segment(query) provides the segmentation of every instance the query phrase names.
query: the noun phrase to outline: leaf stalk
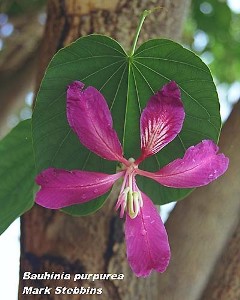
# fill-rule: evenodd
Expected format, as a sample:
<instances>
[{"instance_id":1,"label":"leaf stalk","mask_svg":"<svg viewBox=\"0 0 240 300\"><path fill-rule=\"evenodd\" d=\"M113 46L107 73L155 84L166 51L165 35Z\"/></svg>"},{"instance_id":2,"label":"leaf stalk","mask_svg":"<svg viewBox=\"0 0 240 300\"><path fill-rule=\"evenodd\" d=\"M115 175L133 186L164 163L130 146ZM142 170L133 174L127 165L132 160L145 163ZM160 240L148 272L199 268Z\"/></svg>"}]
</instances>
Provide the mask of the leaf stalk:
<instances>
[{"instance_id":1,"label":"leaf stalk","mask_svg":"<svg viewBox=\"0 0 240 300\"><path fill-rule=\"evenodd\" d=\"M154 8L150 10L144 10L140 18L136 31L135 36L133 42L132 49L131 49L129 57L132 57L134 54L136 47L137 42L139 37L140 32L146 17L155 11L160 9L163 7L157 7L155 8Z\"/></svg>"}]
</instances>

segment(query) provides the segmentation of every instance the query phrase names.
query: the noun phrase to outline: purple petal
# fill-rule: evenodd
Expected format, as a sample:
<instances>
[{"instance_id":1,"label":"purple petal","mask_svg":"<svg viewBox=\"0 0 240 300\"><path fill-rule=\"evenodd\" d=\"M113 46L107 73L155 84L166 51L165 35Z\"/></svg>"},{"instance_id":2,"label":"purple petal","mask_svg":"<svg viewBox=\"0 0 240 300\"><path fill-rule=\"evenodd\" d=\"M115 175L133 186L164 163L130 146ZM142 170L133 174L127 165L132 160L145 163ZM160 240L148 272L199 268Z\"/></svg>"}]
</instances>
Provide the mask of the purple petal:
<instances>
[{"instance_id":1,"label":"purple petal","mask_svg":"<svg viewBox=\"0 0 240 300\"><path fill-rule=\"evenodd\" d=\"M123 154L121 145L116 133L112 126L113 124L111 114L105 99L101 93L95 88L90 86L83 91L84 84L79 81L76 81L69 85L67 92L67 116L69 124L78 136L82 144L90 150L103 158L110 160L115 160L123 162L122 154Z\"/></svg>"},{"instance_id":2,"label":"purple petal","mask_svg":"<svg viewBox=\"0 0 240 300\"><path fill-rule=\"evenodd\" d=\"M188 148L183 158L175 160L155 173L140 171L139 174L149 177L155 180L161 184L169 187L182 188L191 188L206 185L220 176L226 171L228 167L229 159L222 154L217 154L219 147L210 140L204 140L195 146Z\"/></svg>"},{"instance_id":3,"label":"purple petal","mask_svg":"<svg viewBox=\"0 0 240 300\"><path fill-rule=\"evenodd\" d=\"M183 105L180 96L180 91L177 85L173 80L171 82L163 86L162 90L158 91L156 94L151 97L142 113L140 122L141 132L141 141L142 155L140 161L147 157L156 153L159 151L176 137L176 136L181 130L183 123L185 115Z\"/></svg>"},{"instance_id":4,"label":"purple petal","mask_svg":"<svg viewBox=\"0 0 240 300\"><path fill-rule=\"evenodd\" d=\"M135 274L139 277L141 276L145 277L149 275L153 269L159 272L164 272L168 265L170 258L170 249L168 241L168 237L164 225L156 208L148 197L142 192L143 202L143 206L140 210L139 214L136 218L132 219L127 215L126 218L125 231L127 250L127 255L130 266Z\"/></svg>"},{"instance_id":5,"label":"purple petal","mask_svg":"<svg viewBox=\"0 0 240 300\"><path fill-rule=\"evenodd\" d=\"M41 189L38 191L35 202L44 207L53 209L57 209L76 204L81 204L98 197L102 195L108 191L116 180L122 176L123 172L111 175L101 173L80 171L68 171L60 169L49 168L40 173L36 178L36 183L41 186Z\"/></svg>"}]
</instances>

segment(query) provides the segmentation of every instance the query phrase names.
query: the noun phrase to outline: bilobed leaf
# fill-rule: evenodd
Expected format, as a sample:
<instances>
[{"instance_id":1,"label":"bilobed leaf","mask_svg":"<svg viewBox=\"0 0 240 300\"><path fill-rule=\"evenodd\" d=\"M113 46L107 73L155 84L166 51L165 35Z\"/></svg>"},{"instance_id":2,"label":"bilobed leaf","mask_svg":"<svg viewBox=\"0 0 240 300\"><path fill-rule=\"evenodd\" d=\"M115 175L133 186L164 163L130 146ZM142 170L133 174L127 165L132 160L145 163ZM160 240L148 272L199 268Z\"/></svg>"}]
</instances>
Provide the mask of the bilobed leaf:
<instances>
[{"instance_id":1,"label":"bilobed leaf","mask_svg":"<svg viewBox=\"0 0 240 300\"><path fill-rule=\"evenodd\" d=\"M33 154L31 132L31 123L29 119L18 124L0 143L0 183L1 181L0 190L0 234L3 233L14 220L32 207L34 202L33 195L34 178L35 174L35 168Z\"/></svg>"},{"instance_id":2,"label":"bilobed leaf","mask_svg":"<svg viewBox=\"0 0 240 300\"><path fill-rule=\"evenodd\" d=\"M116 163L105 160L97 156L81 145L77 137L70 128L66 118L66 91L68 84L75 80L79 80L85 83L86 86L91 85L95 87L103 93L108 101L109 106L115 103L114 108L120 110L124 118L124 111L121 109L122 105L117 99L121 99L126 102L127 88L127 58L126 54L119 44L107 37L96 35L81 38L69 46L59 51L51 61L41 85L37 98L37 104L33 114L33 138L37 170L39 172L49 167L55 167L67 169L75 169L95 171L102 171L108 173L115 173L116 167ZM93 212L102 206L106 196L102 196L96 200L93 200L88 203L80 205L75 205L70 208L62 209L70 213L84 215L90 212L92 207ZM123 132L121 119L114 120L114 127L119 131Z\"/></svg>"},{"instance_id":3,"label":"bilobed leaf","mask_svg":"<svg viewBox=\"0 0 240 300\"><path fill-rule=\"evenodd\" d=\"M187 148L198 143L204 139L211 139L217 143L221 127L221 122L219 110L219 102L215 86L213 82L211 74L207 66L194 54L180 45L169 40L161 39L157 39L148 41L139 47L135 53L132 68L133 76L135 76L135 88L137 91L139 103L145 106L146 100L157 90L169 81L174 79L180 88L186 116L182 130L176 139L163 149L154 157L148 158L141 167L151 171L155 171L175 159L182 156ZM139 181L141 189L145 191L155 203L163 204L181 199L189 193L192 189L174 189L161 186L147 179L140 177Z\"/></svg>"},{"instance_id":4,"label":"bilobed leaf","mask_svg":"<svg viewBox=\"0 0 240 300\"><path fill-rule=\"evenodd\" d=\"M114 40L105 36L97 35L91 35L79 39L67 47L59 51L51 61L41 85L37 99L37 104L33 116L33 139L36 162L38 172L49 167L55 167L67 169L75 169L114 173L117 164L103 159L88 151L79 141L68 125L66 118L66 89L68 84L75 80L79 80L98 89L105 96L112 113L114 126L123 145L126 158L132 157L137 158L140 153L140 138L139 125L140 113L145 106L150 96L161 88L167 82L174 80L180 87L186 115L183 129L179 136L158 154L145 160L140 167L150 171L155 171L177 157L182 157L186 148L208 138L217 142L221 126L217 93L209 70L205 64L194 54L173 41L162 39L150 40L139 47L133 56L129 57L120 45ZM181 199L192 190L186 189L175 189L163 187L152 181L138 176L137 180L141 189L156 203L161 204ZM86 203L88 213L95 210L103 204L105 197ZM81 204L70 208L68 212L75 214L85 214L85 210Z\"/></svg>"}]
</instances>

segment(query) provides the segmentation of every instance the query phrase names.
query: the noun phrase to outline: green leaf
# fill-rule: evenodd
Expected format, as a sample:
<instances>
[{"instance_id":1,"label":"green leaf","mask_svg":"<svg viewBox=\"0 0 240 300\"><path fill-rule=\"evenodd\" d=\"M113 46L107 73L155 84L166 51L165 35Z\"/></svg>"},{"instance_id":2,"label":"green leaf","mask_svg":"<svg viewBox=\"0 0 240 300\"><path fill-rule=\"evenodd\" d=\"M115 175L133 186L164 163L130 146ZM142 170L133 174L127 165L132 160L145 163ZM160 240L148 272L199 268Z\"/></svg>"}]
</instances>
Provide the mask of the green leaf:
<instances>
[{"instance_id":1,"label":"green leaf","mask_svg":"<svg viewBox=\"0 0 240 300\"><path fill-rule=\"evenodd\" d=\"M80 216L78 215L84 216L88 215L96 211L102 207L106 199L106 196L104 195L95 200L79 205L74 205L67 207L61 210L64 212L74 216Z\"/></svg>"},{"instance_id":2,"label":"green leaf","mask_svg":"<svg viewBox=\"0 0 240 300\"><path fill-rule=\"evenodd\" d=\"M31 124L30 120L20 122L17 127L12 130L0 143L0 179L1 183L0 188L0 234L4 232L13 221L33 206L33 187L35 172L35 168L33 154L31 132Z\"/></svg>"},{"instance_id":3,"label":"green leaf","mask_svg":"<svg viewBox=\"0 0 240 300\"><path fill-rule=\"evenodd\" d=\"M121 99L126 101L127 89L127 58L126 54L119 44L107 37L96 35L81 38L69 46L59 51L51 61L41 85L37 98L37 104L33 114L33 140L36 159L36 164L38 172L51 166L60 168L71 169L77 169L95 171L110 173L114 173L116 169L116 165L112 162L100 158L81 145L78 139L69 126L66 119L66 89L68 84L75 80L81 80L87 85L92 85L99 89L105 96L109 100L108 104L115 103L114 108L116 111L122 106L117 99ZM102 206L107 195L105 195L84 205L75 205L70 208L62 210L75 215L84 215L96 210ZM115 120L114 125L123 137L121 121L125 111L121 110L121 120Z\"/></svg>"},{"instance_id":4,"label":"green leaf","mask_svg":"<svg viewBox=\"0 0 240 300\"><path fill-rule=\"evenodd\" d=\"M211 74L208 68L195 54L178 44L168 40L160 39L148 41L139 47L135 53L132 65L132 72L135 83L135 89L138 96L138 101L141 108L145 106L147 99L164 84L171 80L176 81L181 90L181 95L184 105L186 115L183 128L181 132L176 139L156 155L146 160L140 167L151 171L155 171L178 157L182 157L186 149L192 145L199 143L202 139L211 139L217 143L221 127L221 122L219 110L219 102L215 86L213 82ZM149 179L140 177L139 180L139 186L152 198L155 203L162 204L183 199L192 189L174 189L161 186Z\"/></svg>"},{"instance_id":5,"label":"green leaf","mask_svg":"<svg viewBox=\"0 0 240 300\"><path fill-rule=\"evenodd\" d=\"M59 51L51 61L41 85L37 99L37 104L33 116L33 139L36 162L38 172L49 167L88 170L109 173L114 173L116 168L115 164L98 157L82 146L68 124L66 118L66 86L75 80L79 80L100 90L106 99L113 115L114 126L123 145L126 158L132 157L136 158L140 153L139 120L141 112L152 94L162 88L163 85L171 80L175 80L180 87L185 108L186 114L183 130L177 138L158 154L148 159L140 166L147 170L154 171L176 158L183 156L185 149L190 146L208 138L217 142L221 125L217 93L209 70L205 64L194 54L173 41L162 39L150 40L139 47L133 56L129 57L119 44L111 38L99 35L91 35L79 39L69 46ZM166 188L148 179L138 177L137 180L140 187L155 203L162 204L181 199L189 193L190 189L178 189ZM88 202L88 212L95 211L97 202L101 206L106 196L99 199ZM82 214L85 209L82 204L71 207L71 213Z\"/></svg>"}]
</instances>

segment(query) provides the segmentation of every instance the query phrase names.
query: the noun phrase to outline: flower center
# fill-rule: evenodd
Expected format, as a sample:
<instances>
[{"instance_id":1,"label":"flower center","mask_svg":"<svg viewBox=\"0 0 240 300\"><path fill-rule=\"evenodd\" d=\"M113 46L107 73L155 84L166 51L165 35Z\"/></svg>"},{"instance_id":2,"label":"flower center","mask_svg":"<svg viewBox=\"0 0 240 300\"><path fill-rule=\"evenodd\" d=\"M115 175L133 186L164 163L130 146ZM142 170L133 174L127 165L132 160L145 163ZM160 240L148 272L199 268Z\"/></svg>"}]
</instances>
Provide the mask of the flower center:
<instances>
[{"instance_id":1,"label":"flower center","mask_svg":"<svg viewBox=\"0 0 240 300\"><path fill-rule=\"evenodd\" d=\"M136 177L136 170L138 167L135 163L135 159L131 158L129 158L130 166L126 167L126 171L124 177L124 178L118 199L116 206L116 210L120 208L120 217L122 218L124 214L125 210L126 210L128 214L132 219L136 217L137 216L139 212L141 207L143 206L143 202L141 194L136 184L135 175Z\"/></svg>"}]
</instances>

